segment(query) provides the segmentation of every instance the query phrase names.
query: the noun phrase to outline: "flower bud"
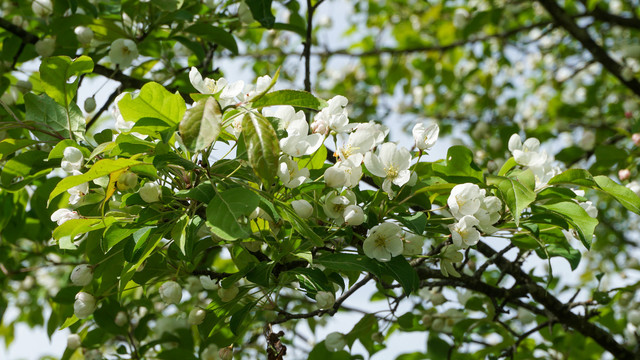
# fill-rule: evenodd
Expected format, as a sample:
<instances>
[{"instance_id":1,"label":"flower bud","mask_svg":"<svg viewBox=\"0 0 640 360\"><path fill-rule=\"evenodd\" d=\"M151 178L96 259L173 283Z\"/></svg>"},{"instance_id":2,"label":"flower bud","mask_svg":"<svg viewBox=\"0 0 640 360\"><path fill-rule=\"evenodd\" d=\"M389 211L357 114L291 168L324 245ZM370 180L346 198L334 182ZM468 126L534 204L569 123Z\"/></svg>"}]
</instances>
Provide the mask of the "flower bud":
<instances>
[{"instance_id":1,"label":"flower bud","mask_svg":"<svg viewBox=\"0 0 640 360\"><path fill-rule=\"evenodd\" d=\"M214 344L210 344L203 350L200 356L200 360L219 360L218 349L218 347Z\"/></svg>"},{"instance_id":2,"label":"flower bud","mask_svg":"<svg viewBox=\"0 0 640 360\"><path fill-rule=\"evenodd\" d=\"M317 306L321 309L328 309L332 307L335 303L335 297L333 293L332 292L322 291L318 291L315 298L317 303Z\"/></svg>"},{"instance_id":3,"label":"flower bud","mask_svg":"<svg viewBox=\"0 0 640 360\"><path fill-rule=\"evenodd\" d=\"M89 113L93 112L96 108L96 102L94 97L90 97L86 99L85 98L84 107L85 112Z\"/></svg>"},{"instance_id":4,"label":"flower bud","mask_svg":"<svg viewBox=\"0 0 640 360\"><path fill-rule=\"evenodd\" d=\"M65 171L70 173L74 171L78 171L82 166L84 158L83 154L81 150L73 146L69 146L64 149L63 158L61 162L61 168Z\"/></svg>"},{"instance_id":5,"label":"flower bud","mask_svg":"<svg viewBox=\"0 0 640 360\"><path fill-rule=\"evenodd\" d=\"M135 173L127 171L119 176L117 180L117 186L118 190L123 191L129 190L137 185L138 177Z\"/></svg>"},{"instance_id":6,"label":"flower bud","mask_svg":"<svg viewBox=\"0 0 640 360\"><path fill-rule=\"evenodd\" d=\"M343 216L347 225L356 226L360 225L364 222L365 218L364 213L361 207L356 205L348 205L345 209Z\"/></svg>"},{"instance_id":7,"label":"flower bud","mask_svg":"<svg viewBox=\"0 0 640 360\"><path fill-rule=\"evenodd\" d=\"M625 114L624 114L627 119L630 119L633 115L634 114L630 111L626 111Z\"/></svg>"},{"instance_id":8,"label":"flower bud","mask_svg":"<svg viewBox=\"0 0 640 360\"><path fill-rule=\"evenodd\" d=\"M637 146L640 146L640 133L634 133L631 138L632 138L633 143Z\"/></svg>"},{"instance_id":9,"label":"flower bud","mask_svg":"<svg viewBox=\"0 0 640 360\"><path fill-rule=\"evenodd\" d=\"M58 225L62 225L64 223L69 220L75 219L79 219L80 217L76 211L72 211L68 209L57 209L51 216L51 220L57 223Z\"/></svg>"},{"instance_id":10,"label":"flower bud","mask_svg":"<svg viewBox=\"0 0 640 360\"><path fill-rule=\"evenodd\" d=\"M517 316L520 321L524 324L528 324L535 320L535 314L524 308L520 307L519 307L517 312Z\"/></svg>"},{"instance_id":11,"label":"flower bud","mask_svg":"<svg viewBox=\"0 0 640 360\"><path fill-rule=\"evenodd\" d=\"M182 288L177 282L173 281L167 281L161 285L160 290L159 288L160 295L163 301L168 304L179 304L182 297Z\"/></svg>"},{"instance_id":12,"label":"flower bud","mask_svg":"<svg viewBox=\"0 0 640 360\"><path fill-rule=\"evenodd\" d=\"M93 295L89 294L85 292L80 292L75 296L74 309L74 313L78 318L83 319L88 317L95 311L96 305L96 301Z\"/></svg>"},{"instance_id":13,"label":"flower bud","mask_svg":"<svg viewBox=\"0 0 640 360\"><path fill-rule=\"evenodd\" d=\"M81 339L79 335L77 334L70 334L67 338L67 348L73 350L78 349L81 345Z\"/></svg>"},{"instance_id":14,"label":"flower bud","mask_svg":"<svg viewBox=\"0 0 640 360\"><path fill-rule=\"evenodd\" d=\"M83 264L75 267L72 272L70 276L71 282L76 286L85 286L91 283L93 279L93 267L87 264Z\"/></svg>"},{"instance_id":15,"label":"flower bud","mask_svg":"<svg viewBox=\"0 0 640 360\"><path fill-rule=\"evenodd\" d=\"M206 275L202 275L199 277L202 287L207 290L218 290L219 287L213 279Z\"/></svg>"},{"instance_id":16,"label":"flower bud","mask_svg":"<svg viewBox=\"0 0 640 360\"><path fill-rule=\"evenodd\" d=\"M190 312L188 316L188 323L191 325L197 325L201 324L204 320L206 316L206 311L200 308L195 308L190 311Z\"/></svg>"},{"instance_id":17,"label":"flower bud","mask_svg":"<svg viewBox=\"0 0 640 360\"><path fill-rule=\"evenodd\" d=\"M56 41L54 38L45 38L36 42L35 47L35 49L39 56L43 57L47 57L52 55L53 54L55 49Z\"/></svg>"},{"instance_id":18,"label":"flower bud","mask_svg":"<svg viewBox=\"0 0 640 360\"><path fill-rule=\"evenodd\" d=\"M332 352L336 352L341 350L346 346L346 342L342 333L337 332L333 332L329 334L328 334L325 340L325 345L328 350Z\"/></svg>"},{"instance_id":19,"label":"flower bud","mask_svg":"<svg viewBox=\"0 0 640 360\"><path fill-rule=\"evenodd\" d=\"M226 347L219 350L218 354L221 360L231 360L233 357L233 350L232 346L228 346L230 347Z\"/></svg>"},{"instance_id":20,"label":"flower bud","mask_svg":"<svg viewBox=\"0 0 640 360\"><path fill-rule=\"evenodd\" d=\"M228 302L232 300L236 297L239 292L239 288L235 285L234 285L229 288L226 288L220 287L217 292L219 296L223 302Z\"/></svg>"},{"instance_id":21,"label":"flower bud","mask_svg":"<svg viewBox=\"0 0 640 360\"><path fill-rule=\"evenodd\" d=\"M94 37L94 33L90 28L83 26L79 26L74 29L74 33L75 33L79 42L83 44L89 44L93 38Z\"/></svg>"},{"instance_id":22,"label":"flower bud","mask_svg":"<svg viewBox=\"0 0 640 360\"><path fill-rule=\"evenodd\" d=\"M52 13L53 11L53 5L51 1L52 0L34 0L32 4L32 9L35 15L42 18L46 17Z\"/></svg>"},{"instance_id":23,"label":"flower bud","mask_svg":"<svg viewBox=\"0 0 640 360\"><path fill-rule=\"evenodd\" d=\"M335 188L339 188L345 186L347 180L347 176L344 171L340 170L337 166L332 166L326 170L324 174L325 182L327 186Z\"/></svg>"},{"instance_id":24,"label":"flower bud","mask_svg":"<svg viewBox=\"0 0 640 360\"><path fill-rule=\"evenodd\" d=\"M291 204L297 215L301 217L302 218L309 218L313 213L313 206L306 200L301 199L303 200L294 200Z\"/></svg>"},{"instance_id":25,"label":"flower bud","mask_svg":"<svg viewBox=\"0 0 640 360\"><path fill-rule=\"evenodd\" d=\"M622 169L618 171L618 176L621 181L624 181L629 179L631 175L631 173L629 169Z\"/></svg>"},{"instance_id":26,"label":"flower bud","mask_svg":"<svg viewBox=\"0 0 640 360\"><path fill-rule=\"evenodd\" d=\"M140 188L139 193L140 197L147 203L151 203L159 201L162 193L161 186L154 182L147 182Z\"/></svg>"},{"instance_id":27,"label":"flower bud","mask_svg":"<svg viewBox=\"0 0 640 360\"><path fill-rule=\"evenodd\" d=\"M128 318L127 314L123 311L119 311L116 315L114 322L117 326L121 327L127 324L128 322Z\"/></svg>"}]
</instances>

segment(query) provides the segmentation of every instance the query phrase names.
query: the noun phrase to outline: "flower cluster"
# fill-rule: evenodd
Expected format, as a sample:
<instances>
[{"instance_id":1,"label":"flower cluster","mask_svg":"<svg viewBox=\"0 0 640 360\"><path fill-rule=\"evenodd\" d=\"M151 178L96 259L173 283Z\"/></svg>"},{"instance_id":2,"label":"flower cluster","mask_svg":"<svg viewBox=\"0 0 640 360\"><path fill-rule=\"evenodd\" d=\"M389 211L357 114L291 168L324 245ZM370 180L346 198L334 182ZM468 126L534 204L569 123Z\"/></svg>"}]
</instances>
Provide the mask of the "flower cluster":
<instances>
[{"instance_id":1,"label":"flower cluster","mask_svg":"<svg viewBox=\"0 0 640 360\"><path fill-rule=\"evenodd\" d=\"M508 148L511 152L516 163L531 170L534 175L537 189L545 186L552 177L560 173L562 169L552 164L555 160L553 156L548 154L545 150L540 149L540 141L535 138L526 139L523 144L520 134L513 134L510 138L508 144Z\"/></svg>"}]
</instances>

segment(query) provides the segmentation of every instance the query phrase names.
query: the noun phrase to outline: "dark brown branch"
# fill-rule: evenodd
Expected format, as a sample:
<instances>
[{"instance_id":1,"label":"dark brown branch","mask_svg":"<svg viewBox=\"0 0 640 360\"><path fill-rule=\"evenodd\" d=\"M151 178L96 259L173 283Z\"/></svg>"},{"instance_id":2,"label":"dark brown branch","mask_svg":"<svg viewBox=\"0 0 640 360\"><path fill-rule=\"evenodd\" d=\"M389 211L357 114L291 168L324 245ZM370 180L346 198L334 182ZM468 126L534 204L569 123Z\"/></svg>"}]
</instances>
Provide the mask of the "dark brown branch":
<instances>
[{"instance_id":1,"label":"dark brown branch","mask_svg":"<svg viewBox=\"0 0 640 360\"><path fill-rule=\"evenodd\" d=\"M547 11L553 18L556 23L562 27L577 40L581 43L584 48L589 51L596 61L602 64L604 68L608 70L613 75L619 79L622 83L636 94L640 96L640 82L634 78L626 79L622 74L623 66L609 56L606 50L596 43L586 30L577 25L573 18L568 14L557 4L555 0L537 0Z\"/></svg>"},{"instance_id":2,"label":"dark brown branch","mask_svg":"<svg viewBox=\"0 0 640 360\"><path fill-rule=\"evenodd\" d=\"M613 14L610 13L597 6L588 14L593 16L597 20L617 25L623 27L629 28L640 29L640 19L637 18L625 17Z\"/></svg>"}]
</instances>

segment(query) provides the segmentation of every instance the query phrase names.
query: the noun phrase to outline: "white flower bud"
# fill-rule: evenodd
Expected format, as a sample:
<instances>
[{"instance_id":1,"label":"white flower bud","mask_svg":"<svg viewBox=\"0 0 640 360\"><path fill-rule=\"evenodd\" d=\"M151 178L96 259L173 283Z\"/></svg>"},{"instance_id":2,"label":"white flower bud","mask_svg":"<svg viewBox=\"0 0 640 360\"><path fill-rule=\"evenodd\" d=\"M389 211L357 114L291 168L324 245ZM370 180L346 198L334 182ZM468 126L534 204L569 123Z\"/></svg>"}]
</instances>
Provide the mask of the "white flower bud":
<instances>
[{"instance_id":1,"label":"white flower bud","mask_svg":"<svg viewBox=\"0 0 640 360\"><path fill-rule=\"evenodd\" d=\"M96 102L94 97L90 97L86 99L84 103L84 108L85 112L89 113L93 112L96 108Z\"/></svg>"},{"instance_id":2,"label":"white flower bud","mask_svg":"<svg viewBox=\"0 0 640 360\"><path fill-rule=\"evenodd\" d=\"M333 166L326 170L324 176L326 185L330 187L337 188L344 187L348 179L346 173L337 167Z\"/></svg>"},{"instance_id":3,"label":"white flower bud","mask_svg":"<svg viewBox=\"0 0 640 360\"><path fill-rule=\"evenodd\" d=\"M72 211L68 209L57 209L51 216L51 220L55 222L59 225L63 225L62 224L69 220L75 219L79 219L80 217L76 211Z\"/></svg>"},{"instance_id":4,"label":"white flower bud","mask_svg":"<svg viewBox=\"0 0 640 360\"><path fill-rule=\"evenodd\" d=\"M301 217L302 218L309 218L313 213L313 206L306 200L303 199L299 200L294 200L291 204L297 215Z\"/></svg>"},{"instance_id":5,"label":"white flower bud","mask_svg":"<svg viewBox=\"0 0 640 360\"><path fill-rule=\"evenodd\" d=\"M218 351L219 351L218 347L214 344L209 344L202 352L200 358L202 360L219 360L219 358Z\"/></svg>"},{"instance_id":6,"label":"white flower bud","mask_svg":"<svg viewBox=\"0 0 640 360\"><path fill-rule=\"evenodd\" d=\"M517 316L520 321L524 324L528 324L535 320L535 314L524 308L520 307L519 307L517 312Z\"/></svg>"},{"instance_id":7,"label":"white flower bud","mask_svg":"<svg viewBox=\"0 0 640 360\"><path fill-rule=\"evenodd\" d=\"M207 290L218 290L219 287L213 279L206 275L202 275L199 277L202 287Z\"/></svg>"},{"instance_id":8,"label":"white flower bud","mask_svg":"<svg viewBox=\"0 0 640 360\"><path fill-rule=\"evenodd\" d=\"M342 333L337 332L333 332L329 334L328 334L326 338L325 339L325 345L328 350L332 352L336 352L341 350L346 346L346 342Z\"/></svg>"},{"instance_id":9,"label":"white flower bud","mask_svg":"<svg viewBox=\"0 0 640 360\"><path fill-rule=\"evenodd\" d=\"M140 197L147 203L151 203L159 201L162 194L161 186L154 182L147 182L140 188L139 193Z\"/></svg>"},{"instance_id":10,"label":"white flower bud","mask_svg":"<svg viewBox=\"0 0 640 360\"><path fill-rule=\"evenodd\" d=\"M70 334L67 338L67 348L73 350L78 349L81 345L81 339L79 335L77 334Z\"/></svg>"},{"instance_id":11,"label":"white flower bud","mask_svg":"<svg viewBox=\"0 0 640 360\"><path fill-rule=\"evenodd\" d=\"M635 146L640 146L640 133L634 133L631 138Z\"/></svg>"},{"instance_id":12,"label":"white flower bud","mask_svg":"<svg viewBox=\"0 0 640 360\"><path fill-rule=\"evenodd\" d=\"M232 300L236 297L239 292L239 288L235 285L234 285L229 288L226 288L220 287L217 292L219 296L223 302L228 302Z\"/></svg>"},{"instance_id":13,"label":"white flower bud","mask_svg":"<svg viewBox=\"0 0 640 360\"><path fill-rule=\"evenodd\" d=\"M317 306L321 309L328 309L332 307L335 303L335 296L332 292L322 291L318 291L315 298L316 298Z\"/></svg>"},{"instance_id":14,"label":"white flower bud","mask_svg":"<svg viewBox=\"0 0 640 360\"><path fill-rule=\"evenodd\" d=\"M135 173L127 171L119 176L117 180L117 186L118 190L123 191L129 190L137 185L138 177Z\"/></svg>"},{"instance_id":15,"label":"white flower bud","mask_svg":"<svg viewBox=\"0 0 640 360\"><path fill-rule=\"evenodd\" d=\"M127 324L128 322L128 318L127 314L123 311L119 311L116 315L114 322L117 326L121 327Z\"/></svg>"},{"instance_id":16,"label":"white flower bud","mask_svg":"<svg viewBox=\"0 0 640 360\"><path fill-rule=\"evenodd\" d=\"M233 357L233 350L231 346L227 347L226 347L219 350L218 354L221 360L231 360Z\"/></svg>"},{"instance_id":17,"label":"white flower bud","mask_svg":"<svg viewBox=\"0 0 640 360\"><path fill-rule=\"evenodd\" d=\"M167 281L161 285L160 290L159 288L160 295L163 301L168 304L178 304L182 298L182 288L177 282L173 281Z\"/></svg>"},{"instance_id":18,"label":"white flower bud","mask_svg":"<svg viewBox=\"0 0 640 360\"><path fill-rule=\"evenodd\" d=\"M78 171L82 166L84 158L83 154L81 150L73 146L69 146L64 149L63 158L61 162L61 168L65 171L70 173L74 171Z\"/></svg>"},{"instance_id":19,"label":"white flower bud","mask_svg":"<svg viewBox=\"0 0 640 360\"><path fill-rule=\"evenodd\" d=\"M32 4L32 9L35 15L43 18L49 16L53 11L53 5L51 1L52 0L34 0Z\"/></svg>"},{"instance_id":20,"label":"white flower bud","mask_svg":"<svg viewBox=\"0 0 640 360\"><path fill-rule=\"evenodd\" d=\"M204 320L206 316L206 311L200 308L195 308L190 311L190 312L188 316L188 323L191 325L197 325L201 324Z\"/></svg>"},{"instance_id":21,"label":"white flower bud","mask_svg":"<svg viewBox=\"0 0 640 360\"><path fill-rule=\"evenodd\" d=\"M35 49L39 56L43 57L47 57L52 55L53 54L55 49L56 41L54 38L45 38L36 42L35 47Z\"/></svg>"},{"instance_id":22,"label":"white flower bud","mask_svg":"<svg viewBox=\"0 0 640 360\"><path fill-rule=\"evenodd\" d=\"M93 267L87 264L83 264L75 267L72 272L70 276L71 282L76 286L85 286L91 283L93 279Z\"/></svg>"},{"instance_id":23,"label":"white flower bud","mask_svg":"<svg viewBox=\"0 0 640 360\"><path fill-rule=\"evenodd\" d=\"M85 292L80 292L75 296L74 309L74 313L78 318L83 319L88 317L95 311L96 305L96 301L93 295L89 294Z\"/></svg>"},{"instance_id":24,"label":"white flower bud","mask_svg":"<svg viewBox=\"0 0 640 360\"><path fill-rule=\"evenodd\" d=\"M364 213L361 207L356 205L348 205L345 209L343 216L347 225L356 226L360 225L364 222L365 218Z\"/></svg>"},{"instance_id":25,"label":"white flower bud","mask_svg":"<svg viewBox=\"0 0 640 360\"><path fill-rule=\"evenodd\" d=\"M138 58L138 50L136 44L132 40L128 39L121 39L114 40L111 45L109 53L109 56L112 62L118 65L122 69L129 67L134 59Z\"/></svg>"},{"instance_id":26,"label":"white flower bud","mask_svg":"<svg viewBox=\"0 0 640 360\"><path fill-rule=\"evenodd\" d=\"M620 169L618 172L618 176L621 181L624 181L629 179L631 175L631 173L629 169Z\"/></svg>"},{"instance_id":27,"label":"white flower bud","mask_svg":"<svg viewBox=\"0 0 640 360\"><path fill-rule=\"evenodd\" d=\"M83 44L89 44L93 38L94 37L94 33L90 28L83 26L79 26L74 29L74 33L75 33L79 42Z\"/></svg>"}]
</instances>

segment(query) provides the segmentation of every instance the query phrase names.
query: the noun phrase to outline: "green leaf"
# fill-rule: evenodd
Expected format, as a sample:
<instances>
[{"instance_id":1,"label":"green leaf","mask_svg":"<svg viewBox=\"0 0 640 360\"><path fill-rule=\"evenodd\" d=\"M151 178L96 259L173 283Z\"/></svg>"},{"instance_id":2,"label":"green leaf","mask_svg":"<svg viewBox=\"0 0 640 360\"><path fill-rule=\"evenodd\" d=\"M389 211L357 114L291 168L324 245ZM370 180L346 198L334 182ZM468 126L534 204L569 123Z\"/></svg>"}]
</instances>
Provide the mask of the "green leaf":
<instances>
[{"instance_id":1,"label":"green leaf","mask_svg":"<svg viewBox=\"0 0 640 360\"><path fill-rule=\"evenodd\" d=\"M180 123L179 127L182 138L186 146L193 151L200 151L209 147L217 138L221 132L222 114L219 103L213 97L209 97L199 101L191 108L187 112L184 118Z\"/></svg>"},{"instance_id":2,"label":"green leaf","mask_svg":"<svg viewBox=\"0 0 640 360\"><path fill-rule=\"evenodd\" d=\"M411 294L419 289L419 279L415 269L411 266L403 256L396 256L389 261L382 264L382 267L386 269L385 273L390 274L402 287L406 295Z\"/></svg>"},{"instance_id":3,"label":"green leaf","mask_svg":"<svg viewBox=\"0 0 640 360\"><path fill-rule=\"evenodd\" d=\"M475 183L479 183L483 182L483 174L479 167L473 162L473 154L470 149L464 146L453 146L448 149L446 160L446 165L438 164L437 163L433 164L433 170L437 173L441 174L447 177L451 180L456 180L456 182L463 182L470 181Z\"/></svg>"},{"instance_id":4,"label":"green leaf","mask_svg":"<svg viewBox=\"0 0 640 360\"><path fill-rule=\"evenodd\" d=\"M526 187L516 180L510 178L498 176L490 176L487 177L487 184L496 186L501 193L502 197L513 216L516 226L519 224L520 216L523 210L529 206L534 201L536 197L535 193L530 189Z\"/></svg>"},{"instance_id":5,"label":"green leaf","mask_svg":"<svg viewBox=\"0 0 640 360\"><path fill-rule=\"evenodd\" d=\"M547 259L549 257L562 257L566 259L569 263L572 270L576 270L581 260L581 254L578 250L573 248L568 244L550 244L546 245L544 249L536 248L536 252L539 257L543 259Z\"/></svg>"},{"instance_id":6,"label":"green leaf","mask_svg":"<svg viewBox=\"0 0 640 360\"><path fill-rule=\"evenodd\" d=\"M251 190L239 187L230 189L220 193L208 204L206 214L207 216L206 223L211 229L214 234L225 240L236 240L242 238L246 238L251 235L249 226L248 217L258 206L260 197Z\"/></svg>"},{"instance_id":7,"label":"green leaf","mask_svg":"<svg viewBox=\"0 0 640 360\"><path fill-rule=\"evenodd\" d=\"M204 203L208 203L212 200L215 195L215 192L210 182L207 181L193 188L186 190L181 190L176 193L175 196L181 198L188 198L196 200Z\"/></svg>"},{"instance_id":8,"label":"green leaf","mask_svg":"<svg viewBox=\"0 0 640 360\"><path fill-rule=\"evenodd\" d=\"M4 160L10 155L21 149L34 144L38 143L38 141L29 139L16 139L8 138L0 142L0 161Z\"/></svg>"},{"instance_id":9,"label":"green leaf","mask_svg":"<svg viewBox=\"0 0 640 360\"><path fill-rule=\"evenodd\" d=\"M187 234L186 230L189 220L188 214L183 214L178 220L174 226L171 233L172 237L174 241L178 246L183 254L183 255L187 256L189 255L186 250Z\"/></svg>"},{"instance_id":10,"label":"green leaf","mask_svg":"<svg viewBox=\"0 0 640 360\"><path fill-rule=\"evenodd\" d=\"M126 94L117 104L124 121L129 121L136 122L144 118L156 118L161 120L168 124L177 125L182 119L186 110L185 100L178 94L173 94L168 91L160 84L153 82L149 82L142 87L139 94L135 98L130 94Z\"/></svg>"},{"instance_id":11,"label":"green leaf","mask_svg":"<svg viewBox=\"0 0 640 360\"><path fill-rule=\"evenodd\" d=\"M104 231L103 235L101 238L100 245L103 252L106 253L112 248L119 243L127 238L139 229L134 227L129 227L123 224L119 223L115 223Z\"/></svg>"},{"instance_id":12,"label":"green leaf","mask_svg":"<svg viewBox=\"0 0 640 360\"><path fill-rule=\"evenodd\" d=\"M47 152L33 150L22 153L12 158L4 164L0 178L1 187L6 190L11 191L16 191L21 189L37 178L47 175L51 170L51 168L59 166L59 161L47 162Z\"/></svg>"},{"instance_id":13,"label":"green leaf","mask_svg":"<svg viewBox=\"0 0 640 360\"><path fill-rule=\"evenodd\" d=\"M231 51L234 55L238 55L238 49L236 41L232 34L228 32L221 28L210 25L206 23L197 23L189 27L184 31L201 37L216 44L220 45Z\"/></svg>"},{"instance_id":14,"label":"green leaf","mask_svg":"<svg viewBox=\"0 0 640 360\"><path fill-rule=\"evenodd\" d=\"M77 138L83 139L85 130L85 120L81 111L75 103L71 103L68 111L46 94L36 95L32 93L26 93L24 97L26 111L25 116L25 121L35 123L36 126L44 130L60 134L63 138L70 138L69 128L71 128L71 133ZM34 135L40 139L46 141L59 139L50 135L37 131L33 131Z\"/></svg>"},{"instance_id":15,"label":"green leaf","mask_svg":"<svg viewBox=\"0 0 640 360\"><path fill-rule=\"evenodd\" d=\"M567 184L583 186L593 188L597 188L598 186L596 182L592 176L588 171L581 169L569 169L555 176L549 180L548 185Z\"/></svg>"},{"instance_id":16,"label":"green leaf","mask_svg":"<svg viewBox=\"0 0 640 360\"><path fill-rule=\"evenodd\" d=\"M246 4L248 5L250 9L254 19L258 21L263 26L268 29L270 29L274 26L275 22L275 17L272 12L271 8L272 0L246 0Z\"/></svg>"},{"instance_id":17,"label":"green leaf","mask_svg":"<svg viewBox=\"0 0 640 360\"><path fill-rule=\"evenodd\" d=\"M259 108L278 105L290 105L290 106L306 108L314 110L319 110L327 106L327 102L312 95L312 94L305 91L291 90L278 90L266 94L259 99L253 102L252 105L255 108Z\"/></svg>"},{"instance_id":18,"label":"green leaf","mask_svg":"<svg viewBox=\"0 0 640 360\"><path fill-rule=\"evenodd\" d=\"M640 214L640 198L633 191L628 188L617 183L606 176L597 176L593 178L597 184L602 191L612 196L626 208L631 211L637 214Z\"/></svg>"},{"instance_id":19,"label":"green leaf","mask_svg":"<svg viewBox=\"0 0 640 360\"><path fill-rule=\"evenodd\" d=\"M44 58L40 66L40 77L42 85L46 93L54 100L65 108L68 108L76 95L78 84L80 79L80 75L92 72L94 66L93 61L90 57L83 55L74 60L67 56L57 56ZM69 81L72 77L76 78L70 83Z\"/></svg>"},{"instance_id":20,"label":"green leaf","mask_svg":"<svg viewBox=\"0 0 640 360\"><path fill-rule=\"evenodd\" d=\"M280 152L279 142L275 131L270 122L262 116L252 116L247 114L242 121L242 131L248 154L249 162L254 171L261 179L266 188L270 187L276 176L279 163L278 156Z\"/></svg>"},{"instance_id":21,"label":"green leaf","mask_svg":"<svg viewBox=\"0 0 640 360\"><path fill-rule=\"evenodd\" d=\"M86 233L92 231L101 229L110 224L116 221L114 217L108 217L104 219L89 219L85 218L68 220L56 228L53 232L53 238L58 241L59 247L62 249L68 249L72 250L77 248L73 241L77 235Z\"/></svg>"},{"instance_id":22,"label":"green leaf","mask_svg":"<svg viewBox=\"0 0 640 360\"><path fill-rule=\"evenodd\" d=\"M379 262L363 255L357 254L335 253L333 254L325 254L315 259L316 264L322 265L329 269L337 271L348 271L369 272L377 276L381 276L383 274L383 270Z\"/></svg>"},{"instance_id":23,"label":"green leaf","mask_svg":"<svg viewBox=\"0 0 640 360\"><path fill-rule=\"evenodd\" d=\"M582 207L573 201L561 201L554 203L549 203L539 206L559 215L572 225L577 232L582 242L587 249L589 250L595 228L598 223L598 220L590 217Z\"/></svg>"},{"instance_id":24,"label":"green leaf","mask_svg":"<svg viewBox=\"0 0 640 360\"><path fill-rule=\"evenodd\" d=\"M400 216L396 218L410 230L417 234L422 234L424 231L427 223L427 219L426 215L422 212L418 212L414 214L407 216Z\"/></svg>"},{"instance_id":25,"label":"green leaf","mask_svg":"<svg viewBox=\"0 0 640 360\"><path fill-rule=\"evenodd\" d=\"M85 173L81 175L73 176L68 177L60 181L51 193L48 200L48 204L58 195L73 187L84 183L110 174L114 172L129 168L130 166L144 164L136 160L121 158L116 160L110 159L104 159L97 162Z\"/></svg>"},{"instance_id":26,"label":"green leaf","mask_svg":"<svg viewBox=\"0 0 640 360\"><path fill-rule=\"evenodd\" d=\"M504 176L512 169L517 165L514 158L512 157L510 157L503 165L498 174L498 176Z\"/></svg>"},{"instance_id":27,"label":"green leaf","mask_svg":"<svg viewBox=\"0 0 640 360\"><path fill-rule=\"evenodd\" d=\"M242 307L240 310L233 314L229 322L230 329L234 334L238 335L242 332L241 326L245 323L251 312L251 310L255 308L257 301L252 301Z\"/></svg>"}]
</instances>

